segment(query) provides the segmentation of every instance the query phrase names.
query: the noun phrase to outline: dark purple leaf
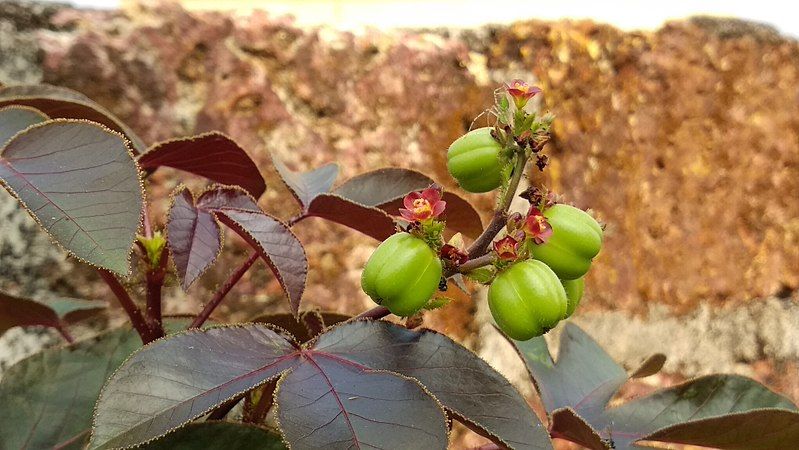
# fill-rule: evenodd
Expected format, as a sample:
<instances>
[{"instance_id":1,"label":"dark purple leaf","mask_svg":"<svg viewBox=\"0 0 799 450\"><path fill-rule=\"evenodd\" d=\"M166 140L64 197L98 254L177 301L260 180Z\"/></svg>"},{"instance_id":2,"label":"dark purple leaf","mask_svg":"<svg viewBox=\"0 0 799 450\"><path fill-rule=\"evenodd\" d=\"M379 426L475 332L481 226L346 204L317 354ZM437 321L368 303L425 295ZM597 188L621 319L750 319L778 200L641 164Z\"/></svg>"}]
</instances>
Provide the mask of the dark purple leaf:
<instances>
[{"instance_id":1,"label":"dark purple leaf","mask_svg":"<svg viewBox=\"0 0 799 450\"><path fill-rule=\"evenodd\" d=\"M260 255L270 267L286 293L290 304L291 311L297 316L301 298L305 288L308 266L307 260L303 246L298 239L284 223L262 212L254 212L241 210L221 209L215 211L217 218L247 241Z\"/></svg>"},{"instance_id":2,"label":"dark purple leaf","mask_svg":"<svg viewBox=\"0 0 799 450\"><path fill-rule=\"evenodd\" d=\"M257 198L262 195L266 188L264 180L257 166L242 148L228 137L218 132L213 132L195 136L158 143L139 156L138 160L143 169L154 170L161 166L165 166L195 174L226 185L236 185L242 187Z\"/></svg>"},{"instance_id":3,"label":"dark purple leaf","mask_svg":"<svg viewBox=\"0 0 799 450\"><path fill-rule=\"evenodd\" d=\"M79 322L95 315L99 312L107 308L108 304L104 301L99 301L61 297L45 300L41 302L51 308L63 322L70 324Z\"/></svg>"},{"instance_id":4,"label":"dark purple leaf","mask_svg":"<svg viewBox=\"0 0 799 450\"><path fill-rule=\"evenodd\" d=\"M273 157L273 165L280 176L293 195L297 200L302 208L306 209L311 202L317 195L329 192L339 173L339 166L335 163L330 163L308 172L294 172L290 170L279 160Z\"/></svg>"},{"instance_id":5,"label":"dark purple leaf","mask_svg":"<svg viewBox=\"0 0 799 450\"><path fill-rule=\"evenodd\" d=\"M726 432L728 423L746 424L737 429L738 434L757 441L762 430L777 410L799 421L794 404L751 379L732 375L717 375L698 378L610 408L608 403L627 379L627 374L586 334L574 325L568 323L562 336L558 362L554 362L542 337L524 342L514 342L526 362L548 412L553 418L551 429L555 435L577 441L577 433L584 435L586 431L561 425L574 423L562 415L576 414L606 441L612 440L616 449L640 448L635 441L648 439L648 435L665 428L679 426L674 434L663 432L658 439L665 440L668 436L682 436L682 443L704 445L701 440L689 441L691 434L699 429L689 425L695 421L714 419L705 422L703 440ZM776 432L792 433L794 425L779 428ZM746 420L729 418L733 415L746 414ZM688 429L685 434L680 435L680 429Z\"/></svg>"},{"instance_id":6,"label":"dark purple leaf","mask_svg":"<svg viewBox=\"0 0 799 450\"><path fill-rule=\"evenodd\" d=\"M81 93L62 87L43 84L41 85L28 85L12 86L0 89L0 106L11 105L23 105L35 108L52 118L83 119L99 123L126 136L137 153L143 151L145 146L141 139L127 126L110 112Z\"/></svg>"},{"instance_id":7,"label":"dark purple leaf","mask_svg":"<svg viewBox=\"0 0 799 450\"><path fill-rule=\"evenodd\" d=\"M344 225L381 241L387 238L396 232L396 225L393 219L380 209L357 204L334 194L320 194L313 199L306 212L307 216L318 217Z\"/></svg>"},{"instance_id":8,"label":"dark purple leaf","mask_svg":"<svg viewBox=\"0 0 799 450\"><path fill-rule=\"evenodd\" d=\"M359 321L354 323L334 328L320 336L315 346L316 349L364 366L392 371L417 379L454 415L494 441L518 449L552 449L547 432L522 396L504 377L473 353L445 336L431 331L414 331L382 321Z\"/></svg>"},{"instance_id":9,"label":"dark purple leaf","mask_svg":"<svg viewBox=\"0 0 799 450\"><path fill-rule=\"evenodd\" d=\"M648 357L645 361L641 363L637 369L630 374L630 378L644 378L658 373L662 368L666 361L666 356L661 353L657 353Z\"/></svg>"},{"instance_id":10,"label":"dark purple leaf","mask_svg":"<svg viewBox=\"0 0 799 450\"><path fill-rule=\"evenodd\" d=\"M217 449L232 450L287 450L279 435L274 434L263 428L257 426L240 423L217 421L207 421L187 425L179 430L153 442L138 448L145 450L213 450Z\"/></svg>"},{"instance_id":11,"label":"dark purple leaf","mask_svg":"<svg viewBox=\"0 0 799 450\"><path fill-rule=\"evenodd\" d=\"M307 347L300 348L281 335L263 325L250 324L198 331L193 330L151 343L130 357L108 381L97 403L93 435L89 447L100 448L136 445L159 437L186 424L226 401L281 376L277 397L280 427L287 442L295 448L323 447L332 449L384 445L388 448L445 449L447 444L447 430L443 409L415 380L354 363L338 355Z\"/></svg>"},{"instance_id":12,"label":"dark purple leaf","mask_svg":"<svg viewBox=\"0 0 799 450\"><path fill-rule=\"evenodd\" d=\"M195 206L194 198L188 188L182 186L174 193L166 225L168 246L182 287L185 290L213 264L221 251L222 245L222 231L212 213L206 210Z\"/></svg>"},{"instance_id":13,"label":"dark purple leaf","mask_svg":"<svg viewBox=\"0 0 799 450\"><path fill-rule=\"evenodd\" d=\"M53 309L48 306L33 300L16 297L0 292L0 337L9 329L18 326L42 326L54 328L59 328L63 325L58 315Z\"/></svg>"},{"instance_id":14,"label":"dark purple leaf","mask_svg":"<svg viewBox=\"0 0 799 450\"><path fill-rule=\"evenodd\" d=\"M262 212L255 199L249 194L241 188L232 186L224 186L216 185L208 188L200 195L197 201L197 207L210 211L221 211L229 209L256 212Z\"/></svg>"},{"instance_id":15,"label":"dark purple leaf","mask_svg":"<svg viewBox=\"0 0 799 450\"><path fill-rule=\"evenodd\" d=\"M296 449L348 449L357 448L392 449L447 449L448 433L444 412L417 381L387 372L374 371L332 354L314 350L308 353L301 363L279 382L277 390L277 418L285 438Z\"/></svg>"},{"instance_id":16,"label":"dark purple leaf","mask_svg":"<svg viewBox=\"0 0 799 450\"><path fill-rule=\"evenodd\" d=\"M730 414L719 417L714 417L698 420L676 425L654 432L646 437L647 441L689 444L699 446L731 450L782 450L787 448L786 444L792 445L799 442L799 416L796 412L776 409L765 409L747 412Z\"/></svg>"},{"instance_id":17,"label":"dark purple leaf","mask_svg":"<svg viewBox=\"0 0 799 450\"><path fill-rule=\"evenodd\" d=\"M248 321L273 325L287 331L299 342L304 343L314 338L323 330L328 327L347 320L352 316L330 312L306 311L301 313L298 320L293 314L270 314L260 315Z\"/></svg>"},{"instance_id":18,"label":"dark purple leaf","mask_svg":"<svg viewBox=\"0 0 799 450\"><path fill-rule=\"evenodd\" d=\"M122 136L94 123L75 120L53 120L36 125L17 135L0 152L0 180L8 190L12 192L55 241L76 257L91 264L125 275L129 272L129 256L140 221L143 199L138 169Z\"/></svg>"},{"instance_id":19,"label":"dark purple leaf","mask_svg":"<svg viewBox=\"0 0 799 450\"><path fill-rule=\"evenodd\" d=\"M25 106L19 106L15 105L0 108L0 147L4 146L14 135L32 125L40 123L48 119L46 115L35 109Z\"/></svg>"},{"instance_id":20,"label":"dark purple leaf","mask_svg":"<svg viewBox=\"0 0 799 450\"><path fill-rule=\"evenodd\" d=\"M333 193L362 205L381 209L391 215L395 216L399 215L398 211L402 206L402 199L410 192L421 190L433 184L434 180L419 172L407 169L397 168L387 168L366 173L353 177L334 190ZM475 238L481 234L483 229L480 216L473 206L456 194L449 192L445 192L443 198L447 203L447 208L441 218L445 220L449 229L456 232L460 232L469 237Z\"/></svg>"}]
</instances>

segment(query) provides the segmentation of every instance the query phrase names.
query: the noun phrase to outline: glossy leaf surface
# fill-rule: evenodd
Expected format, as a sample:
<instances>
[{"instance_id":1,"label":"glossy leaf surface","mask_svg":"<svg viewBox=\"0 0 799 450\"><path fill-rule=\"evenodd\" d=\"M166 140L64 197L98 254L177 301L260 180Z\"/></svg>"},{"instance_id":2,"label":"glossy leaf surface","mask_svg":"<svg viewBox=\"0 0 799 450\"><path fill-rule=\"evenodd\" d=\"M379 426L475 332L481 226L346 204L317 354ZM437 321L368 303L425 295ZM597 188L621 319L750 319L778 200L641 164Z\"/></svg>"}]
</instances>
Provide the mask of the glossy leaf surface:
<instances>
[{"instance_id":1,"label":"glossy leaf surface","mask_svg":"<svg viewBox=\"0 0 799 450\"><path fill-rule=\"evenodd\" d=\"M222 232L215 217L208 210L196 207L194 198L188 188L182 187L173 196L173 201L169 211L167 222L167 236L168 244L182 288L185 290L213 264L221 251L222 245Z\"/></svg>"},{"instance_id":2,"label":"glossy leaf surface","mask_svg":"<svg viewBox=\"0 0 799 450\"><path fill-rule=\"evenodd\" d=\"M627 374L586 334L573 324L568 324L562 336L558 362L554 362L543 339L539 338L524 342L515 342L537 384L543 402L552 419L553 432L559 436L593 448L603 448L582 440L590 431L575 425L575 421L567 416L574 414L591 427L607 442L613 442L616 449L640 448L635 441L648 439L654 432L663 441L702 445L708 442L721 443L715 438L729 432L729 424L737 423L736 436L744 437L752 448L784 448L771 445L777 442L761 433L764 428L772 429L774 435L795 433L799 415L791 402L751 379L732 375L717 375L698 378L610 408L608 403L627 379ZM772 421L777 414L781 417L777 426ZM702 420L703 427L691 425ZM721 448L742 448L738 446L721 446Z\"/></svg>"},{"instance_id":3,"label":"glossy leaf surface","mask_svg":"<svg viewBox=\"0 0 799 450\"><path fill-rule=\"evenodd\" d=\"M182 426L241 393L255 388L283 374L278 389L278 417L286 440L296 448L307 448L318 444L325 448L342 448L386 444L390 448L445 448L447 444L447 428L442 408L416 381L348 360L342 353L333 354L315 346L300 348L265 325L249 324L198 331L192 330L151 344L134 354L111 378L104 389L97 406L94 433L89 448L101 448L136 445L159 437ZM333 330L346 329L353 325L344 325Z\"/></svg>"},{"instance_id":4,"label":"glossy leaf surface","mask_svg":"<svg viewBox=\"0 0 799 450\"><path fill-rule=\"evenodd\" d=\"M294 172L287 168L280 160L273 158L273 163L278 173L295 198L303 209L307 208L315 197L320 194L329 192L333 185L339 173L339 168L338 164L330 163L313 170L306 172Z\"/></svg>"},{"instance_id":5,"label":"glossy leaf surface","mask_svg":"<svg viewBox=\"0 0 799 450\"><path fill-rule=\"evenodd\" d=\"M156 144L138 158L139 164L146 170L154 170L162 166L170 167L204 177L221 184L241 186L256 198L260 197L266 189L265 182L257 166L247 153L230 138L218 132L212 132L186 138L167 141Z\"/></svg>"},{"instance_id":6,"label":"glossy leaf surface","mask_svg":"<svg viewBox=\"0 0 799 450\"><path fill-rule=\"evenodd\" d=\"M143 200L138 169L122 136L90 122L59 120L44 122L28 129L7 143L0 153L0 180L25 206L28 211L53 238L58 243L76 257L89 263L125 275L129 272L129 256L140 221Z\"/></svg>"},{"instance_id":7,"label":"glossy leaf surface","mask_svg":"<svg viewBox=\"0 0 799 450\"><path fill-rule=\"evenodd\" d=\"M126 136L137 153L143 151L145 146L142 140L126 125L110 112L103 107L77 91L62 87L43 84L38 85L27 85L11 86L0 89L0 106L11 105L24 105L36 108L52 118L83 119L99 123Z\"/></svg>"}]
</instances>

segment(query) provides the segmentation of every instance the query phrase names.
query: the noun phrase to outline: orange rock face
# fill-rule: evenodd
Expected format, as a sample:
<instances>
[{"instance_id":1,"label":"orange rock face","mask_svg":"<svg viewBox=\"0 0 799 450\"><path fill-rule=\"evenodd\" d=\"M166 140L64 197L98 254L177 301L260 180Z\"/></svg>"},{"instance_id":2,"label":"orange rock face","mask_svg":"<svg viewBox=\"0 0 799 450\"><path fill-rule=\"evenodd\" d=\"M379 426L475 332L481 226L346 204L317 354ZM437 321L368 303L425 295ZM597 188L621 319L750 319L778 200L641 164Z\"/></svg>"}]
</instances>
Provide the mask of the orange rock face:
<instances>
[{"instance_id":1,"label":"orange rock face","mask_svg":"<svg viewBox=\"0 0 799 450\"><path fill-rule=\"evenodd\" d=\"M704 300L738 302L797 289L799 280L799 45L766 29L729 21L701 20L673 23L654 33L627 33L586 22L523 22L510 26L464 32L371 32L359 35L322 29L301 29L260 12L240 19L217 13L194 14L164 3L121 12L95 13L64 10L50 19L52 31L40 34L44 81L77 89L115 111L148 141L216 129L228 133L263 164L271 151L298 170L337 160L344 177L391 164L425 171L452 188L444 163L445 150L492 101L492 89L511 78L534 78L544 89L544 107L557 115L553 142L547 147L553 162L544 181L579 206L592 208L608 227L606 244L589 277L590 306L634 309L651 302L687 309ZM308 244L312 272L305 302L340 311L357 312L369 304L358 288L359 269L377 243L343 228L310 220L298 226L298 233ZM274 173L266 173L270 188L261 206L286 218L295 211ZM239 292L256 297L279 292L266 271L260 269ZM165 194L178 180L165 172L151 186L153 194ZM470 196L486 214L493 203L489 196ZM209 288L225 276L210 274L204 282ZM451 316L468 315L468 302ZM231 258L219 266L233 267Z\"/></svg>"}]
</instances>

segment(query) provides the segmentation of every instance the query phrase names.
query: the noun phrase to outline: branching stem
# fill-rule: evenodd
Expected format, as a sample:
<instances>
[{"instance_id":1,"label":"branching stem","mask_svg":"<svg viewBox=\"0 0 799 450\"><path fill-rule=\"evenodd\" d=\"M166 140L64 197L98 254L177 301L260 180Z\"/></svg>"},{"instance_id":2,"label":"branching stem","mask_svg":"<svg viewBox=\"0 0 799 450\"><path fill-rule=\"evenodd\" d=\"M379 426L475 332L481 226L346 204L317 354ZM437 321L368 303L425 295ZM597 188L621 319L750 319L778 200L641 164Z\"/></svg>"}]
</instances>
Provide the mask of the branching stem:
<instances>
[{"instance_id":1,"label":"branching stem","mask_svg":"<svg viewBox=\"0 0 799 450\"><path fill-rule=\"evenodd\" d=\"M212 299L208 302L200 313L191 324L188 328L197 328L201 327L219 305L228 293L243 276L252 265L256 262L259 257L258 252L253 252L243 264L237 269L230 276L215 294Z\"/></svg>"},{"instance_id":2,"label":"branching stem","mask_svg":"<svg viewBox=\"0 0 799 450\"><path fill-rule=\"evenodd\" d=\"M98 269L100 275L112 291L129 317L133 326L141 337L143 343L146 344L156 339L153 332L149 327L141 311L131 298L126 290L112 273L104 269Z\"/></svg>"}]
</instances>

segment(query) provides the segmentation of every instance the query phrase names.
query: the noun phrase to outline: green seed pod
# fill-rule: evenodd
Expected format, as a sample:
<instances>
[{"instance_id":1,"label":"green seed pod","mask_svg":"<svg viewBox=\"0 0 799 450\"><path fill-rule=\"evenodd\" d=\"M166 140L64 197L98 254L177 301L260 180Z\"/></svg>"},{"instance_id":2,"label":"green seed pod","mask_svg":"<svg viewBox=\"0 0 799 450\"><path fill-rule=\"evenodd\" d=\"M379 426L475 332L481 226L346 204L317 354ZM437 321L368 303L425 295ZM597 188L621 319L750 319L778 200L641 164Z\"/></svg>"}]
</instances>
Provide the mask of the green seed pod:
<instances>
[{"instance_id":1,"label":"green seed pod","mask_svg":"<svg viewBox=\"0 0 799 450\"><path fill-rule=\"evenodd\" d=\"M410 316L420 310L437 290L442 274L442 264L435 252L422 240L403 232L392 235L377 248L365 265L361 279L362 290L377 303L386 307L394 314L400 316Z\"/></svg>"},{"instance_id":2,"label":"green seed pod","mask_svg":"<svg viewBox=\"0 0 799 450\"><path fill-rule=\"evenodd\" d=\"M579 278L574 280L563 280L562 283L566 293L568 301L568 305L566 317L563 318L572 316L580 302L584 292L585 285L584 278Z\"/></svg>"},{"instance_id":3,"label":"green seed pod","mask_svg":"<svg viewBox=\"0 0 799 450\"><path fill-rule=\"evenodd\" d=\"M486 127L470 131L453 142L449 148L447 155L447 167L450 173L458 182L461 188L469 192L480 193L492 191L500 186L502 179L502 162L500 158L502 147L491 135L492 128Z\"/></svg>"},{"instance_id":4,"label":"green seed pod","mask_svg":"<svg viewBox=\"0 0 799 450\"><path fill-rule=\"evenodd\" d=\"M541 335L556 325L567 314L568 300L563 286L553 271L544 263L534 260L527 260L515 264L497 276L489 288L488 301L491 312L500 329L512 338L518 340L527 340Z\"/></svg>"},{"instance_id":5,"label":"green seed pod","mask_svg":"<svg viewBox=\"0 0 799 450\"><path fill-rule=\"evenodd\" d=\"M545 263L563 280L572 280L582 277L588 272L593 258L599 253L602 244L603 232L596 220L587 213L577 208L563 204L556 204L543 212L553 230L553 234L545 244L531 246L534 258Z\"/></svg>"}]
</instances>

